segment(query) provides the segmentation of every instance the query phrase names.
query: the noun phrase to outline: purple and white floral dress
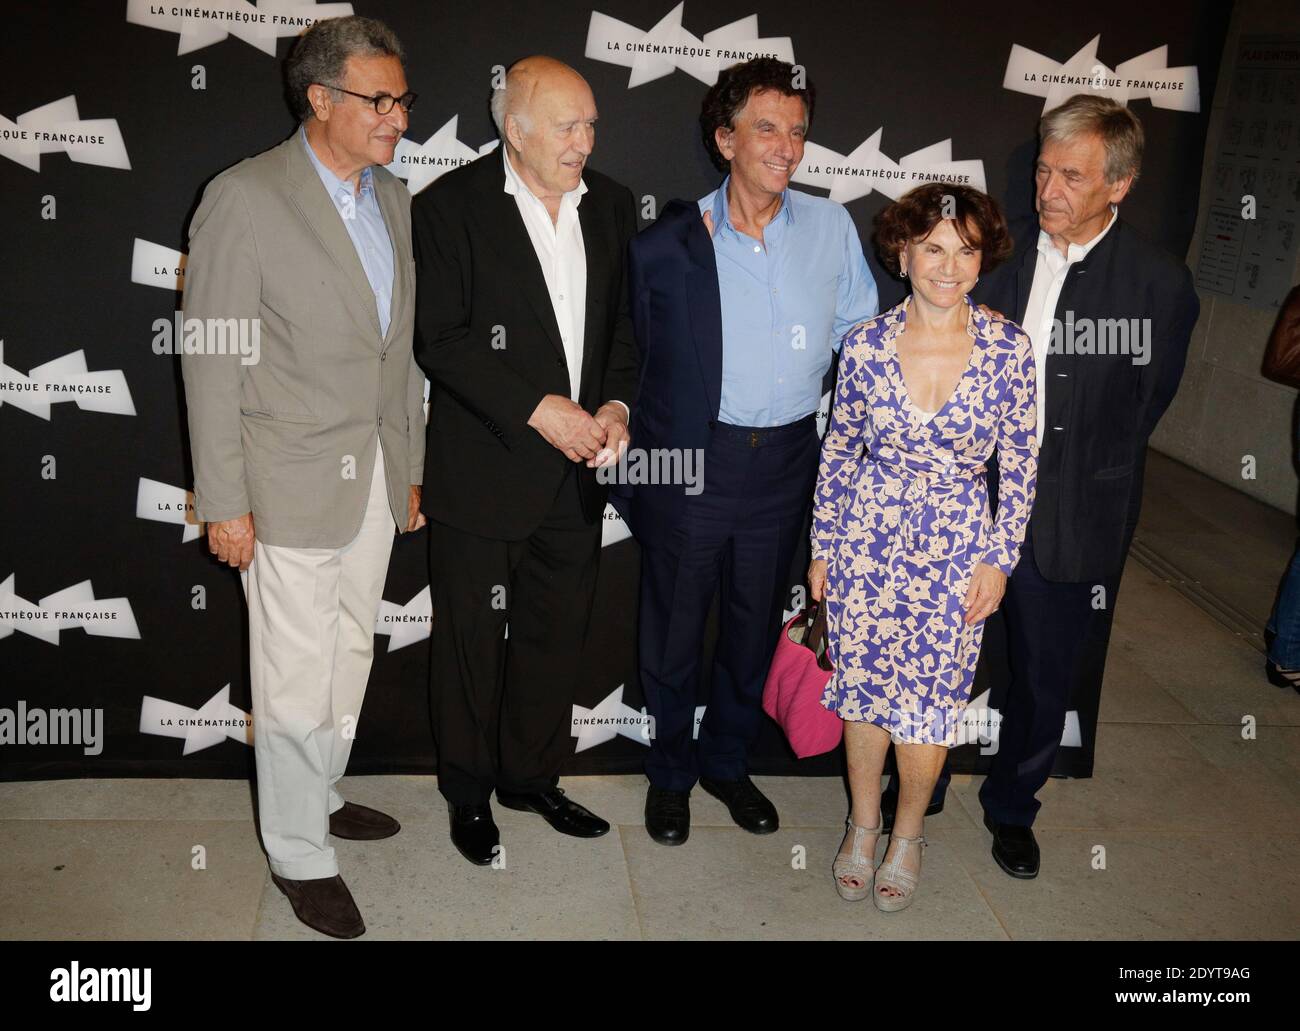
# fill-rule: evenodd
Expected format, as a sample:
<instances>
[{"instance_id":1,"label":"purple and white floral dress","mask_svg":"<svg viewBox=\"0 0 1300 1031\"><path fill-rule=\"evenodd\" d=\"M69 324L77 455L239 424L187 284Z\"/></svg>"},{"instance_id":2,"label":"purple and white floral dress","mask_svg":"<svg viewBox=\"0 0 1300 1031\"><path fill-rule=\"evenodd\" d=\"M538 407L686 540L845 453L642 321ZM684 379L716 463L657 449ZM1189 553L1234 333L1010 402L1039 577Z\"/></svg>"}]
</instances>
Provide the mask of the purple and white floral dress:
<instances>
[{"instance_id":1,"label":"purple and white floral dress","mask_svg":"<svg viewBox=\"0 0 1300 1031\"><path fill-rule=\"evenodd\" d=\"M835 669L821 702L847 721L873 721L904 743L954 744L970 695L984 623L965 624L963 602L976 564L982 560L1009 575L1017 562L1032 507L1037 467L1036 380L1031 340L1017 324L983 315L968 299L968 331L974 338L970 359L952 395L929 421L908 395L895 342L904 327L911 298L849 331L843 339L833 406L823 445L814 502L812 555L827 560L828 649ZM996 519L990 517L985 463L997 450L999 501Z\"/></svg>"}]
</instances>

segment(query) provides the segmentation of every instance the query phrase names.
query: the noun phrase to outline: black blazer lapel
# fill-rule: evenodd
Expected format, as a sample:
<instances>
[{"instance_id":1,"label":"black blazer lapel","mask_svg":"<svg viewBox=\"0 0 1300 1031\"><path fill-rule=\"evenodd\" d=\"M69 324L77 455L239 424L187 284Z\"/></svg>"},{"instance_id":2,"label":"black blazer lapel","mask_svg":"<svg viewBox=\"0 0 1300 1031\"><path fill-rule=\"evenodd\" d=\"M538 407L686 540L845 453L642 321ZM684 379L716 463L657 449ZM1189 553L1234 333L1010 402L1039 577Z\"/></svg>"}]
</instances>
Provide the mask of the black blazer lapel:
<instances>
[{"instance_id":1,"label":"black blazer lapel","mask_svg":"<svg viewBox=\"0 0 1300 1031\"><path fill-rule=\"evenodd\" d=\"M1036 268L1038 254L1036 233L1025 247L1020 257L1016 277L1016 292L1014 309L1010 317L1019 325L1023 325Z\"/></svg>"},{"instance_id":2,"label":"black blazer lapel","mask_svg":"<svg viewBox=\"0 0 1300 1031\"><path fill-rule=\"evenodd\" d=\"M499 150L493 150L479 159L485 166L478 184L478 191L483 201L482 205L470 213L502 260L504 266L501 272L513 281L532 307L558 356L564 358L565 354L557 323L541 267L514 197L504 191L504 171Z\"/></svg>"},{"instance_id":3,"label":"black blazer lapel","mask_svg":"<svg viewBox=\"0 0 1300 1031\"><path fill-rule=\"evenodd\" d=\"M582 365L579 381L579 398L587 397L590 372L596 351L609 343L604 338L609 290L612 269L620 269L623 258L611 245L614 235L610 227L610 213L595 202L589 190L578 205L579 221L582 233L586 260L586 276L584 330ZM607 398L592 397L592 403L599 405ZM595 387L599 393L599 383Z\"/></svg>"}]
</instances>

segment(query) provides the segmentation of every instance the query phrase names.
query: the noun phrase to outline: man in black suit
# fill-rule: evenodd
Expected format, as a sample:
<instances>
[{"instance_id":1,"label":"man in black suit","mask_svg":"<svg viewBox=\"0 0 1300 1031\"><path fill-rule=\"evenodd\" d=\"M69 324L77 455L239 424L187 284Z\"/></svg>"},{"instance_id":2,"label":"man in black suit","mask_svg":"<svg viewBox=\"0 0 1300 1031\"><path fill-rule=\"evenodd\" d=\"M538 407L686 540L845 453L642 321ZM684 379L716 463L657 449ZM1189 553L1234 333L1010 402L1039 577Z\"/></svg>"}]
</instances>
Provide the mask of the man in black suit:
<instances>
[{"instance_id":1,"label":"man in black suit","mask_svg":"<svg viewBox=\"0 0 1300 1031\"><path fill-rule=\"evenodd\" d=\"M1118 217L1118 208L1140 172L1144 130L1134 114L1108 98L1080 94L1042 116L1036 173L1036 219L1016 232L1016 253L973 291L977 299L1015 319L1033 339L1038 376L1040 455L1036 498L1026 539L1003 601L1011 675L993 767L980 792L985 824L993 834L993 857L1009 876L1028 879L1038 875L1039 851L1031 826L1041 804L1035 796L1052 772L1070 699L1087 677L1094 687L1082 697L1098 698L1119 581L1139 514L1147 441L1178 388L1199 306L1189 270ZM1095 725L1096 711L1080 712L1080 725ZM941 804L945 775L930 806Z\"/></svg>"},{"instance_id":2,"label":"man in black suit","mask_svg":"<svg viewBox=\"0 0 1300 1031\"><path fill-rule=\"evenodd\" d=\"M571 750L571 705L594 596L607 487L598 483L595 470L625 450L637 362L623 276L627 243L637 228L631 191L585 166L594 144L595 103L585 79L550 57L530 57L514 64L491 102L503 147L445 175L412 201L412 218L418 279L416 358L432 383L422 508L429 522L433 615L432 708L439 763L439 788L448 801L453 841L468 860L490 865L500 844L488 801L492 792L509 808L537 812L562 833L591 838L608 832L609 824L565 797L556 773Z\"/></svg>"}]
</instances>

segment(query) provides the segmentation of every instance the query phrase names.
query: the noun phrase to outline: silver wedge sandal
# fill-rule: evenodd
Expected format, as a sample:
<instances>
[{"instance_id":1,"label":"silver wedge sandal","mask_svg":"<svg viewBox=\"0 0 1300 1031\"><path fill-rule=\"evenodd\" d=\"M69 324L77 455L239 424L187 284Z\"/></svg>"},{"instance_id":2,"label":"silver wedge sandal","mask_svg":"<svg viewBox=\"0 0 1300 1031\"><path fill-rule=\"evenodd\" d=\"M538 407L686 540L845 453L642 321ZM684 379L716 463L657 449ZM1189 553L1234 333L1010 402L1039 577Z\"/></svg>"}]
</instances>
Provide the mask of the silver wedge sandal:
<instances>
[{"instance_id":1,"label":"silver wedge sandal","mask_svg":"<svg viewBox=\"0 0 1300 1031\"><path fill-rule=\"evenodd\" d=\"M863 827L853 824L851 818L846 821L846 825L853 833L850 855L841 852L836 855L833 866L836 889L841 897L847 901L861 901L872 891L872 878L875 850L883 823L880 813L874 828ZM854 878L863 882L860 887L844 883L845 878Z\"/></svg>"},{"instance_id":2,"label":"silver wedge sandal","mask_svg":"<svg viewBox=\"0 0 1300 1031\"><path fill-rule=\"evenodd\" d=\"M901 862L912 846L922 849L928 844L923 836L909 838L893 835L890 844L898 843L900 847L889 860L883 862L877 870L873 897L876 907L883 912L895 912L907 907L912 903L919 882L921 854L918 854L916 873L903 867ZM882 889L893 888L901 893L896 896L883 894Z\"/></svg>"}]
</instances>

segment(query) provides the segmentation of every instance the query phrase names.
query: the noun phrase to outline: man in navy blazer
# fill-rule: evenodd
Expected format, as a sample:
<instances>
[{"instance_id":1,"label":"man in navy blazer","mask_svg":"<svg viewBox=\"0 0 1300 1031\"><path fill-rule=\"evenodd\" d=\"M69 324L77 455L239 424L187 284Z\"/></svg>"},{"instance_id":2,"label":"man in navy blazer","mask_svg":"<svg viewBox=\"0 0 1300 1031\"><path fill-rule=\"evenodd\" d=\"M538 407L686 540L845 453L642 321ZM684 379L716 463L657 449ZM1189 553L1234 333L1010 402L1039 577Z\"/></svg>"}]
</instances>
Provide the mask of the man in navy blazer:
<instances>
[{"instance_id":1,"label":"man in navy blazer","mask_svg":"<svg viewBox=\"0 0 1300 1031\"><path fill-rule=\"evenodd\" d=\"M877 295L852 218L839 203L789 190L789 179L800 162L814 99L812 87L797 86L794 67L771 58L758 58L724 71L705 99L700 121L704 141L717 167L729 173L720 188L697 202L671 201L655 224L633 239L628 257L633 320L640 356L639 390L632 410L631 449L624 463L613 497L642 547L638 674L652 721L645 824L654 841L680 845L689 833L689 793L696 782L725 803L739 826L758 834L778 830L778 813L747 776L747 751L762 722L761 693L781 622L793 557L806 523L818 462L816 419L822 383L843 333L877 313ZM721 590L719 630L705 715L693 741L705 622L717 591ZM630 476L637 460L650 461L649 475Z\"/></svg>"}]
</instances>

